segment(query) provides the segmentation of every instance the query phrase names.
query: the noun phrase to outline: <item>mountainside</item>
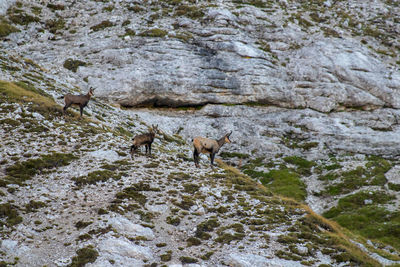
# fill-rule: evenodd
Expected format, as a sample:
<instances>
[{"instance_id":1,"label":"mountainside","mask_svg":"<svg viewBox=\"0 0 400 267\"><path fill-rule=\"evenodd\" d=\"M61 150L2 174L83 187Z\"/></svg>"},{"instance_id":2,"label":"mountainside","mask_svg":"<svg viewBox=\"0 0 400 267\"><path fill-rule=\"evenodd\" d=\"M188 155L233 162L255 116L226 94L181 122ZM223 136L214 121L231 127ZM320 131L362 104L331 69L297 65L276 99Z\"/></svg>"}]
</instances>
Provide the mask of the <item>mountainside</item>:
<instances>
[{"instance_id":1,"label":"mountainside","mask_svg":"<svg viewBox=\"0 0 400 267\"><path fill-rule=\"evenodd\" d=\"M1 1L0 9L0 266L175 266L181 264L195 266L371 266L400 264L400 169L399 154L400 38L400 1L243 1L117 1L97 0L93 1ZM198 135L217 139L230 130L232 143L224 145L219 153L217 166L211 169L208 157L201 155L201 169L194 168L191 139ZM83 119L79 119L78 110L71 108L63 117L61 96L67 93L86 94L90 87L95 87L95 94L84 111ZM132 136L147 132L150 125L159 125L151 156L145 155L144 148L132 158L129 154Z\"/></svg>"}]
</instances>

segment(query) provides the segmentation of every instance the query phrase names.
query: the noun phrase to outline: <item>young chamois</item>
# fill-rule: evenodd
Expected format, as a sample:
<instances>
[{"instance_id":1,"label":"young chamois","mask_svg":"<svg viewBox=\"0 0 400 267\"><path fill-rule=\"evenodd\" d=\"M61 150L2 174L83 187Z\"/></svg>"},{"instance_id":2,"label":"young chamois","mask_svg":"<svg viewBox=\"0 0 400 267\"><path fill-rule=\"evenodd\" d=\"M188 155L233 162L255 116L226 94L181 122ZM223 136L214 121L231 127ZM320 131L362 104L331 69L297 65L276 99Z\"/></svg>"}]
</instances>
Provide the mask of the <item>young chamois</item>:
<instances>
[{"instance_id":1,"label":"young chamois","mask_svg":"<svg viewBox=\"0 0 400 267\"><path fill-rule=\"evenodd\" d=\"M89 91L86 95L80 94L82 95L77 95L67 94L59 98L64 98L65 104L64 108L63 109L63 114L65 115L67 108L74 104L77 105L79 105L80 109L80 117L82 117L83 109L85 107L86 107L91 97L93 96L94 90L91 86Z\"/></svg>"},{"instance_id":2,"label":"young chamois","mask_svg":"<svg viewBox=\"0 0 400 267\"><path fill-rule=\"evenodd\" d=\"M139 147L144 145L146 149L146 155L148 150L151 157L151 146L154 140L156 132L158 132L158 125L154 126L153 124L148 133L135 136L132 140L133 142L132 146L130 148L130 152L132 159L135 152L136 152Z\"/></svg>"},{"instance_id":3,"label":"young chamois","mask_svg":"<svg viewBox=\"0 0 400 267\"><path fill-rule=\"evenodd\" d=\"M196 137L193 139L193 143L194 149L193 156L196 167L199 168L199 155L202 153L209 153L210 155L211 163L211 167L215 166L214 165L214 160L215 156L223 145L226 143L231 143L231 140L229 138L232 132L232 130L230 133L226 134L221 138L219 140L215 140L201 137Z\"/></svg>"}]
</instances>

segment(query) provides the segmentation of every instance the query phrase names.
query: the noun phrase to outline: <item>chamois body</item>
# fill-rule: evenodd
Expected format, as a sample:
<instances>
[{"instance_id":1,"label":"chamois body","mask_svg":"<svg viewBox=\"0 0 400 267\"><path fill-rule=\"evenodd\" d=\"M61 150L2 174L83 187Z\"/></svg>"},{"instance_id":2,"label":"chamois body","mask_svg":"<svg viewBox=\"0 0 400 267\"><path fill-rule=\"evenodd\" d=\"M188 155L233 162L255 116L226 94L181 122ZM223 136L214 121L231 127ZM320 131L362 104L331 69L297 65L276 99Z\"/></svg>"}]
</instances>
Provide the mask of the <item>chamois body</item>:
<instances>
[{"instance_id":1,"label":"chamois body","mask_svg":"<svg viewBox=\"0 0 400 267\"><path fill-rule=\"evenodd\" d=\"M133 142L130 148L130 153L132 158L133 156L133 155L137 150L139 147L144 145L146 149L146 154L147 154L149 150L149 155L151 155L151 146L154 140L156 132L158 131L158 124L157 126L153 126L148 133L135 136L132 140Z\"/></svg>"},{"instance_id":2,"label":"chamois body","mask_svg":"<svg viewBox=\"0 0 400 267\"><path fill-rule=\"evenodd\" d=\"M66 112L66 111L71 105L76 104L74 105L79 105L80 109L80 117L82 117L83 112L83 108L86 107L91 97L92 95L93 97L94 89L92 88L90 88L89 92L86 94L77 95L67 94L61 97L62 98L64 98L65 104L65 105L63 109L64 116Z\"/></svg>"},{"instance_id":3,"label":"chamois body","mask_svg":"<svg viewBox=\"0 0 400 267\"><path fill-rule=\"evenodd\" d=\"M199 156L201 153L206 154L210 154L211 166L215 165L214 164L214 160L215 156L219 151L222 146L226 143L231 143L229 136L230 136L232 132L230 132L221 138L217 140L201 137L196 137L193 139L193 143L194 149L193 156L196 167L199 168Z\"/></svg>"}]
</instances>

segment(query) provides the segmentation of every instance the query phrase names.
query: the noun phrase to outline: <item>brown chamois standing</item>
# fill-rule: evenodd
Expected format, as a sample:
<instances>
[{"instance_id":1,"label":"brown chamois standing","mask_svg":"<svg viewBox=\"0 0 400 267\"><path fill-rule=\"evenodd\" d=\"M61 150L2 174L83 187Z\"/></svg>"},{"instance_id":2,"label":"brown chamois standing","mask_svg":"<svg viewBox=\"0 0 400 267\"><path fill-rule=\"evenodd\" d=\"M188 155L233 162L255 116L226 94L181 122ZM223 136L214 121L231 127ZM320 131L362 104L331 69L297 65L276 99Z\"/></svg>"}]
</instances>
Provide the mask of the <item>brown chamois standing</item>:
<instances>
[{"instance_id":1,"label":"brown chamois standing","mask_svg":"<svg viewBox=\"0 0 400 267\"><path fill-rule=\"evenodd\" d=\"M132 159L135 152L136 152L139 147L144 145L146 149L146 155L148 150L151 157L151 146L154 140L156 132L158 132L158 125L154 126L153 124L148 133L135 136L132 140L133 142L132 146L130 148L130 152Z\"/></svg>"},{"instance_id":2,"label":"brown chamois standing","mask_svg":"<svg viewBox=\"0 0 400 267\"><path fill-rule=\"evenodd\" d=\"M66 111L71 105L76 104L74 105L79 105L80 109L80 117L82 117L83 109L85 107L86 107L90 99L93 95L94 94L94 90L91 86L89 91L86 95L80 94L82 95L77 95L67 94L59 98L64 98L65 104L64 108L63 109L63 113L65 116Z\"/></svg>"},{"instance_id":3,"label":"brown chamois standing","mask_svg":"<svg viewBox=\"0 0 400 267\"><path fill-rule=\"evenodd\" d=\"M221 138L217 140L210 139L201 137L196 137L193 139L193 143L194 149L193 156L196 167L199 168L199 155L202 153L206 153L210 154L211 166L212 168L214 165L214 160L215 156L223 145L226 143L231 143L231 140L229 138L232 132L232 130L230 133L226 134Z\"/></svg>"}]
</instances>

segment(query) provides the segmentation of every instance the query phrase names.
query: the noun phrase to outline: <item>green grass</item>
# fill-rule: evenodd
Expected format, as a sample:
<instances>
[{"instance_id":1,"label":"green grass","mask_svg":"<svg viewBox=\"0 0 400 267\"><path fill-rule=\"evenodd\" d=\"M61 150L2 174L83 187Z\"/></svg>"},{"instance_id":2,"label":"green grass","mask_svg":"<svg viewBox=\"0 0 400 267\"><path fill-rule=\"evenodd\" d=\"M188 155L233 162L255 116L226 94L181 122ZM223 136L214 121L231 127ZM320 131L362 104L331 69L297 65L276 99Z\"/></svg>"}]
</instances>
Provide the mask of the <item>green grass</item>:
<instances>
[{"instance_id":1,"label":"green grass","mask_svg":"<svg viewBox=\"0 0 400 267\"><path fill-rule=\"evenodd\" d=\"M23 12L16 12L14 13L9 15L9 20L14 23L16 24L23 25L27 25L34 22L39 22L40 20L38 17L27 14ZM14 10L15 12L15 9Z\"/></svg>"},{"instance_id":2,"label":"green grass","mask_svg":"<svg viewBox=\"0 0 400 267\"><path fill-rule=\"evenodd\" d=\"M1 22L0 20L0 38L2 38L7 36L12 33L16 32L20 32L21 31L17 28L5 22Z\"/></svg>"},{"instance_id":3,"label":"green grass","mask_svg":"<svg viewBox=\"0 0 400 267\"><path fill-rule=\"evenodd\" d=\"M0 102L16 103L27 104L29 111L39 113L48 119L53 118L62 114L61 107L50 97L43 91L34 87L26 82L15 82L15 83L3 81L0 80Z\"/></svg>"},{"instance_id":4,"label":"green grass","mask_svg":"<svg viewBox=\"0 0 400 267\"><path fill-rule=\"evenodd\" d=\"M89 246L77 250L77 256L73 256L71 264L68 265L68 267L82 267L86 265L87 263L91 263L95 262L99 254L93 247L89 245Z\"/></svg>"},{"instance_id":5,"label":"green grass","mask_svg":"<svg viewBox=\"0 0 400 267\"><path fill-rule=\"evenodd\" d=\"M69 165L72 160L78 159L74 155L69 153L65 154L61 153L53 153L51 154L43 155L39 158L34 159L30 159L26 161L16 163L6 168L6 175L0 182L0 186L5 186L8 184L14 184L23 185L25 181L30 179L37 174L42 174L45 172L49 172L53 169L59 167Z\"/></svg>"},{"instance_id":6,"label":"green grass","mask_svg":"<svg viewBox=\"0 0 400 267\"><path fill-rule=\"evenodd\" d=\"M368 161L365 165L365 167L359 166L355 169L344 172L338 173L328 173L318 179L323 180L338 180L338 182L326 187L325 191L321 191L322 195L328 195L333 196L352 192L364 186L383 186L388 182L384 174L392 167L392 163L385 159L374 156L368 157Z\"/></svg>"},{"instance_id":7,"label":"green grass","mask_svg":"<svg viewBox=\"0 0 400 267\"><path fill-rule=\"evenodd\" d=\"M274 193L283 196L292 198L298 201L304 201L307 195L306 188L305 184L301 180L298 174L287 169L283 169L281 170L272 170L268 173L267 173L265 177L260 180L262 184L272 191Z\"/></svg>"},{"instance_id":8,"label":"green grass","mask_svg":"<svg viewBox=\"0 0 400 267\"><path fill-rule=\"evenodd\" d=\"M18 207L10 203L2 203L4 204L0 204L0 226L7 225L5 226L10 227L18 224L22 222L22 220L23 220L21 216L19 216ZM5 219L5 222L2 221Z\"/></svg>"},{"instance_id":9,"label":"green grass","mask_svg":"<svg viewBox=\"0 0 400 267\"><path fill-rule=\"evenodd\" d=\"M327 218L335 220L342 226L368 239L375 239L393 246L397 249L400 249L400 212L390 212L381 206L396 198L395 196L386 194L381 191L371 192L373 191L362 191L355 194L340 199L337 206L332 208L323 214ZM366 202L367 200L373 203Z\"/></svg>"},{"instance_id":10,"label":"green grass","mask_svg":"<svg viewBox=\"0 0 400 267\"><path fill-rule=\"evenodd\" d=\"M106 20L102 21L102 22L91 27L89 28L96 32L97 31L104 30L106 28L116 26L113 23L108 20Z\"/></svg>"},{"instance_id":11,"label":"green grass","mask_svg":"<svg viewBox=\"0 0 400 267\"><path fill-rule=\"evenodd\" d=\"M311 168L316 165L315 163L302 158L297 156L290 156L283 158L283 160L288 163L293 164L297 166L297 172L303 175L310 175L311 173Z\"/></svg>"},{"instance_id":12,"label":"green grass","mask_svg":"<svg viewBox=\"0 0 400 267\"><path fill-rule=\"evenodd\" d=\"M116 180L118 180L122 177L119 174L109 170L95 170L97 171L90 172L87 176L73 177L72 179L75 183L76 186L80 187L84 185L93 184L95 184L99 182L104 182L112 178Z\"/></svg>"},{"instance_id":13,"label":"green grass","mask_svg":"<svg viewBox=\"0 0 400 267\"><path fill-rule=\"evenodd\" d=\"M219 155L223 158L225 159L230 158L249 159L247 158L251 157L247 154L235 152L221 152Z\"/></svg>"},{"instance_id":14,"label":"green grass","mask_svg":"<svg viewBox=\"0 0 400 267\"><path fill-rule=\"evenodd\" d=\"M161 29L155 28L153 29L147 30L140 33L139 36L146 37L163 37L167 35L169 33L166 31Z\"/></svg>"},{"instance_id":15,"label":"green grass","mask_svg":"<svg viewBox=\"0 0 400 267\"><path fill-rule=\"evenodd\" d=\"M68 59L64 61L63 67L67 69L72 71L73 72L77 72L78 67L82 66L86 66L88 64L80 60L76 60L69 58Z\"/></svg>"}]
</instances>

